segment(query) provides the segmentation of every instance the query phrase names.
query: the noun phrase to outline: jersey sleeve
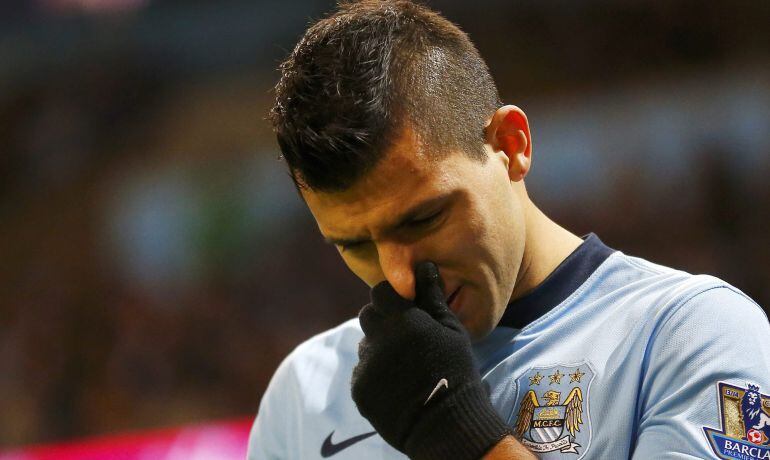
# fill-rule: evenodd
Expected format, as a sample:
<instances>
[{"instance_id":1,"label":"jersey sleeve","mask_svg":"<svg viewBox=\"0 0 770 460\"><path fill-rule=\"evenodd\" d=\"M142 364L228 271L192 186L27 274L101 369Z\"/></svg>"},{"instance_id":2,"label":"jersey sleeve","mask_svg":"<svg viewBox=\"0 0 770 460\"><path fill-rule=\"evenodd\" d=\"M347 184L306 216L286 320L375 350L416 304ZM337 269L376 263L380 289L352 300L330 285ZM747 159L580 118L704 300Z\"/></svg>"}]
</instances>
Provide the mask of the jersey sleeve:
<instances>
[{"instance_id":1,"label":"jersey sleeve","mask_svg":"<svg viewBox=\"0 0 770 460\"><path fill-rule=\"evenodd\" d=\"M770 390L770 325L765 314L759 306L739 291L728 286L719 286L703 291L685 300L658 324L649 341L642 366L643 373L637 408L637 434L632 459L663 458L689 459L717 458L703 428L721 429L722 424L719 389L720 381L745 389L748 384L758 385L765 394Z\"/></svg>"},{"instance_id":2,"label":"jersey sleeve","mask_svg":"<svg viewBox=\"0 0 770 460\"><path fill-rule=\"evenodd\" d=\"M273 376L261 400L255 421L250 432L247 455L247 460L279 460L293 458L290 448L291 430L296 418L294 409L296 402L296 390L297 383L291 370L291 354L280 365Z\"/></svg>"}]
</instances>

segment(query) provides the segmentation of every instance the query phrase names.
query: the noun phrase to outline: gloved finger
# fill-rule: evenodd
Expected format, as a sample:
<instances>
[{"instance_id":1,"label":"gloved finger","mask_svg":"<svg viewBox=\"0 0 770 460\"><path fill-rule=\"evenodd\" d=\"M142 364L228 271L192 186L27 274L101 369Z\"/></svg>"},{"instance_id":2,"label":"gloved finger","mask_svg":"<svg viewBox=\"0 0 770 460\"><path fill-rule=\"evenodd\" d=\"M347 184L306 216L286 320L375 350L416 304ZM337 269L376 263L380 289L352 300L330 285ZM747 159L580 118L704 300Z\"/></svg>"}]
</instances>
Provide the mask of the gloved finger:
<instances>
[{"instance_id":1,"label":"gloved finger","mask_svg":"<svg viewBox=\"0 0 770 460\"><path fill-rule=\"evenodd\" d=\"M415 269L415 278L416 302L418 306L433 316L442 314L449 309L444 299L443 286L443 281L440 276L438 268L435 263L429 261L419 262Z\"/></svg>"},{"instance_id":2,"label":"gloved finger","mask_svg":"<svg viewBox=\"0 0 770 460\"><path fill-rule=\"evenodd\" d=\"M385 281L378 283L370 292L372 303L381 315L389 315L402 312L407 309L412 307L413 303L408 300L401 297L395 290L389 282Z\"/></svg>"},{"instance_id":3,"label":"gloved finger","mask_svg":"<svg viewBox=\"0 0 770 460\"><path fill-rule=\"evenodd\" d=\"M363 331L366 336L373 336L381 329L383 321L383 317L371 303L364 306L360 311L358 316L359 318L359 322Z\"/></svg>"}]
</instances>

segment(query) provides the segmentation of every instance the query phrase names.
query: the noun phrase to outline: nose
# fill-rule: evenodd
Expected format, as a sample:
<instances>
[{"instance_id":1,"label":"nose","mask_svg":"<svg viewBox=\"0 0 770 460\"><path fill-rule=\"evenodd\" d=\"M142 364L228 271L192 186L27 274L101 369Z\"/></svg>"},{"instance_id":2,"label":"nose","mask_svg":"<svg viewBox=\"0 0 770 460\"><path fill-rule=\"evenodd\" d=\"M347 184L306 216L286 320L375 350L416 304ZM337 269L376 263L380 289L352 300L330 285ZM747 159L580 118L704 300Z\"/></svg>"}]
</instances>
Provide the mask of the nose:
<instances>
[{"instance_id":1,"label":"nose","mask_svg":"<svg viewBox=\"0 0 770 460\"><path fill-rule=\"evenodd\" d=\"M400 296L409 300L414 300L415 296L415 287L414 266L416 262L414 248L408 245L387 242L379 244L378 251L380 267L386 279Z\"/></svg>"}]
</instances>

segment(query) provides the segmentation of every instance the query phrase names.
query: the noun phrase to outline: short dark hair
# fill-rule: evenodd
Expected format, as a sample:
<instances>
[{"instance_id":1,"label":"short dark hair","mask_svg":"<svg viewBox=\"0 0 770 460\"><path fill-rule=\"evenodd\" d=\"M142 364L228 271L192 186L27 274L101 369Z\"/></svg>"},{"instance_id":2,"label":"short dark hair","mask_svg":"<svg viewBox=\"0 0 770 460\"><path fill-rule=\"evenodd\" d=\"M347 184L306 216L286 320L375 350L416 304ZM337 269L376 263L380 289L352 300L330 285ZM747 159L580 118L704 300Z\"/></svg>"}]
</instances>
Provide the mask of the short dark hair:
<instances>
[{"instance_id":1,"label":"short dark hair","mask_svg":"<svg viewBox=\"0 0 770 460\"><path fill-rule=\"evenodd\" d=\"M280 65L281 77L275 88L276 98L270 117L277 139L293 180L298 187L327 192L343 191L374 167L404 127L410 126L430 149L438 154L459 148L472 157L484 162L484 127L487 120L501 104L499 94L486 64L467 35L455 25L434 11L409 1L397 0L364 0L340 3L336 12L310 26L287 59Z\"/></svg>"}]
</instances>

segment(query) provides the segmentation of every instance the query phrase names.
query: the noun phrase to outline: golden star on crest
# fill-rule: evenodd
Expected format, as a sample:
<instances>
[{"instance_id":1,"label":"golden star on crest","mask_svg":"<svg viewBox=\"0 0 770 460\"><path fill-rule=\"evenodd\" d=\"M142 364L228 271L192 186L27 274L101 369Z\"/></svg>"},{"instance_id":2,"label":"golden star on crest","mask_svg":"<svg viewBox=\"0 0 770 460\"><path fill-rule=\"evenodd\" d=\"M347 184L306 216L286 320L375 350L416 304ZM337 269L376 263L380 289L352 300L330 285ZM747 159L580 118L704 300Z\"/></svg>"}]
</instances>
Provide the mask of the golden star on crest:
<instances>
[{"instance_id":1,"label":"golden star on crest","mask_svg":"<svg viewBox=\"0 0 770 460\"><path fill-rule=\"evenodd\" d=\"M575 372L569 375L570 377L570 383L575 382L581 383L581 379L585 374L586 373L580 371L579 367Z\"/></svg>"},{"instance_id":2,"label":"golden star on crest","mask_svg":"<svg viewBox=\"0 0 770 460\"><path fill-rule=\"evenodd\" d=\"M529 376L530 382L530 386L535 385L539 385L541 380L542 380L543 376L538 373L540 372L537 372L534 376L530 377Z\"/></svg>"},{"instance_id":3,"label":"golden star on crest","mask_svg":"<svg viewBox=\"0 0 770 460\"><path fill-rule=\"evenodd\" d=\"M549 376L550 381L549 384L553 384L554 383L560 384L561 383L561 379L564 375L565 374L561 374L559 370L557 368L557 371L553 374Z\"/></svg>"}]
</instances>

